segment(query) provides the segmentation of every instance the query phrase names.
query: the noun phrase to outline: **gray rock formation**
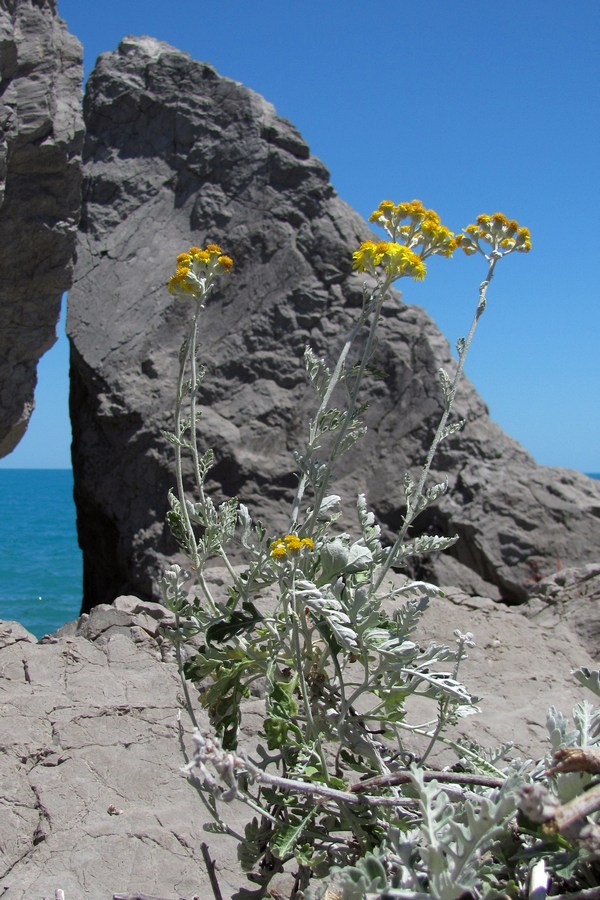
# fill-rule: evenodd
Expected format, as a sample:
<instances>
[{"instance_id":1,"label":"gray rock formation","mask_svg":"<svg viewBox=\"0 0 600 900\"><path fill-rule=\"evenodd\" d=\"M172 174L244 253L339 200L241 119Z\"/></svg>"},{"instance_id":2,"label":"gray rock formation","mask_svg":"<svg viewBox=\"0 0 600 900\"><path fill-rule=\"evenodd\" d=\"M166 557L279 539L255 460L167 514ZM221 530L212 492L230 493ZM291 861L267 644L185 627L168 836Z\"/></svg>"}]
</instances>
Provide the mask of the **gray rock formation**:
<instances>
[{"instance_id":1,"label":"gray rock formation","mask_svg":"<svg viewBox=\"0 0 600 900\"><path fill-rule=\"evenodd\" d=\"M580 568L568 568L554 573L542 579L532 587L529 602L522 608L525 614L542 626L557 620L568 622L570 628L579 638L583 647L595 660L600 660L600 564L589 564Z\"/></svg>"},{"instance_id":2,"label":"gray rock formation","mask_svg":"<svg viewBox=\"0 0 600 900\"><path fill-rule=\"evenodd\" d=\"M0 730L0 891L6 900L27 900L55 897L60 889L67 900L138 896L168 900L212 896L201 847L205 841L216 866L222 897L232 897L240 886L251 887L238 867L235 840L202 831L208 815L196 792L180 771L192 746L185 712L178 723L182 692L176 669L157 630L170 616L163 607L120 596L112 607L103 605L39 642L16 623L0 623L0 670L3 706ZM570 627L570 619L549 612L544 624L486 600L456 592L446 600L436 600L423 619L419 639L446 642L454 628L475 632L477 644L462 667L464 682L481 697L482 714L459 720L458 734L494 747L512 738L517 755L537 757L549 751L545 725L547 707L554 703L566 716L586 692L569 675L574 666L596 667ZM231 809L231 824L239 830L247 820L246 809ZM261 727L260 700L250 699L253 728ZM211 585L216 594L223 579L218 570L212 570ZM275 880L284 897L290 890Z\"/></svg>"},{"instance_id":3,"label":"gray rock formation","mask_svg":"<svg viewBox=\"0 0 600 900\"><path fill-rule=\"evenodd\" d=\"M71 286L76 229L80 214L81 152L83 143L82 94L82 49L57 15L56 0L0 0L0 73L2 81L0 107L0 457L9 454L23 436L33 408L37 361L55 342L62 293Z\"/></svg>"},{"instance_id":4,"label":"gray rock formation","mask_svg":"<svg viewBox=\"0 0 600 900\"><path fill-rule=\"evenodd\" d=\"M160 429L171 426L178 351L188 310L164 290L178 253L190 246L216 241L235 259L235 269L202 315L202 352L208 371L203 391L202 443L217 450L210 486L216 501L237 494L274 535L286 524L286 503L295 482L292 450L299 445L314 397L307 387L301 357L307 342L322 356L339 344L360 301L363 278L351 271L351 253L370 233L362 219L335 195L325 169L290 123L281 119L263 98L171 47L148 38L126 38L115 52L101 56L88 84L85 106L87 132L84 197L75 285L70 295L68 329L72 343L71 403L78 526L84 557L85 609L128 591L154 599L159 572L174 548L164 525L167 491L174 483L171 447L160 437ZM450 495L417 523L423 531L458 532L462 539L450 553L431 564L438 580L511 602L523 599L531 575L595 559L600 541L600 486L573 471L539 468L527 453L493 423L472 385L462 387L455 414L469 422L463 432L443 443L433 476L449 475ZM436 370L454 365L447 342L420 307L403 305L398 296L386 309L375 364L384 376L368 389L367 439L340 472L340 491L351 505L358 490L366 487L370 504L389 533L399 522L403 502L402 475L422 462L441 411Z\"/></svg>"}]
</instances>

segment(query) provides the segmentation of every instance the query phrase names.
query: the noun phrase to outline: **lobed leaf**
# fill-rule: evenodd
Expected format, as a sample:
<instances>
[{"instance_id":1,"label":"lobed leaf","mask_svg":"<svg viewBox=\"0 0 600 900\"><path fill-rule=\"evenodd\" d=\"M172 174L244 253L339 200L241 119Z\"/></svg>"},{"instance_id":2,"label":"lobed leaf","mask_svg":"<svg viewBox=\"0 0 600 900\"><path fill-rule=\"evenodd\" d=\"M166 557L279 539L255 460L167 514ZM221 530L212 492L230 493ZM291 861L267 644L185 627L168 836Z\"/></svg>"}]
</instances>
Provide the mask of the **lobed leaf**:
<instances>
[{"instance_id":1,"label":"lobed leaf","mask_svg":"<svg viewBox=\"0 0 600 900\"><path fill-rule=\"evenodd\" d=\"M577 681L590 690L597 696L600 697L600 670L591 671L586 667L580 667L572 672Z\"/></svg>"},{"instance_id":2,"label":"lobed leaf","mask_svg":"<svg viewBox=\"0 0 600 900\"><path fill-rule=\"evenodd\" d=\"M465 424L465 420L460 420L456 422L448 425L447 425L442 432L440 437L440 441L457 432L462 429Z\"/></svg>"},{"instance_id":3,"label":"lobed leaf","mask_svg":"<svg viewBox=\"0 0 600 900\"><path fill-rule=\"evenodd\" d=\"M296 846L301 838L306 827L318 810L314 806L302 820L296 823L283 826L276 830L270 843L270 850L276 858L285 859L294 852Z\"/></svg>"},{"instance_id":4,"label":"lobed leaf","mask_svg":"<svg viewBox=\"0 0 600 900\"><path fill-rule=\"evenodd\" d=\"M330 383L331 375L330 371L323 359L318 358L310 347L306 346L304 353L304 357L305 367L310 380L321 400L323 400Z\"/></svg>"}]
</instances>

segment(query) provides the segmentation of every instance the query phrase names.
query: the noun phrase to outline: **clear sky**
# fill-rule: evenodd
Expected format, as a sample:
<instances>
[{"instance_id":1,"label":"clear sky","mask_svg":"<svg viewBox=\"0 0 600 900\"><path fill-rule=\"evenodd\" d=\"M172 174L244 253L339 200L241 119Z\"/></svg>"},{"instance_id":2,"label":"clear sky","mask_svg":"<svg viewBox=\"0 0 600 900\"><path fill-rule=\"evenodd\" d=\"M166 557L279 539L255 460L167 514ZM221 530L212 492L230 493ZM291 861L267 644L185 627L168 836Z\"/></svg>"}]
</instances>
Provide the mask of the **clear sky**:
<instances>
[{"instance_id":1,"label":"clear sky","mask_svg":"<svg viewBox=\"0 0 600 900\"><path fill-rule=\"evenodd\" d=\"M319 158L329 167L334 188L366 218L384 197L396 202L418 198L438 211L446 225L457 231L482 212L502 211L531 229L533 249L529 255L515 254L498 267L467 370L496 421L531 452L539 463L600 472L599 362L600 310L598 291L600 180L600 3L596 0L506 0L497 4L347 0L224 0L216 4L193 0L58 0L59 12L84 45L86 75L100 52L114 49L124 34L147 34L170 43L263 94L283 116L294 122ZM40 363L37 405L27 436L2 466L69 466L66 341L64 336ZM459 255L453 260L433 259L424 284L407 283L403 299L425 306L452 344L468 329L484 261Z\"/></svg>"}]
</instances>

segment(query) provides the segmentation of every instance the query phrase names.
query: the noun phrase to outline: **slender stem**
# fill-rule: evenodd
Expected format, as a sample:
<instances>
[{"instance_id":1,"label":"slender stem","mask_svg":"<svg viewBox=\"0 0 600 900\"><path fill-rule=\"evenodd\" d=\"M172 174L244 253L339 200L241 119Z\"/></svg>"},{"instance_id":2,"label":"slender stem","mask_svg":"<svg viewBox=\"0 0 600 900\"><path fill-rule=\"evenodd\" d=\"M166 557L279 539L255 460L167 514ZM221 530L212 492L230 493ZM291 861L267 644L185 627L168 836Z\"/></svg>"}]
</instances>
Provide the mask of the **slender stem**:
<instances>
[{"instance_id":1,"label":"slender stem","mask_svg":"<svg viewBox=\"0 0 600 900\"><path fill-rule=\"evenodd\" d=\"M328 777L327 765L322 747L320 731L315 724L312 712L312 705L305 676L305 670L308 645L305 642L305 655L302 654L299 630L299 619L301 612L296 594L296 570L295 565L292 571L292 583L290 591L293 601L291 620L292 628L292 645L295 658L295 666L299 681L305 712L307 727L307 736L315 745L321 764L324 777Z\"/></svg>"},{"instance_id":2,"label":"slender stem","mask_svg":"<svg viewBox=\"0 0 600 900\"><path fill-rule=\"evenodd\" d=\"M180 619L179 612L175 609L175 628L177 636L174 642L175 644L176 659L187 711L194 728L198 729L198 723L193 708L184 672L183 661L181 652L180 625Z\"/></svg>"},{"instance_id":3,"label":"slender stem","mask_svg":"<svg viewBox=\"0 0 600 900\"><path fill-rule=\"evenodd\" d=\"M546 900L548 887L549 878L546 866L545 859L540 859L532 867L530 873L529 889L528 900Z\"/></svg>"},{"instance_id":4,"label":"slender stem","mask_svg":"<svg viewBox=\"0 0 600 900\"><path fill-rule=\"evenodd\" d=\"M188 362L190 371L190 411L189 444L193 458L194 476L201 502L205 502L205 496L200 472L199 455L197 440L197 382L198 378L197 355L198 318L204 306L210 287L204 296L197 300L185 348L181 355L179 376L177 388L175 419L175 435L179 440L183 440L182 427L182 417L185 377ZM210 605L212 612L216 611L217 607L201 571L202 567L196 539L187 506L185 489L183 481L182 448L178 442L175 447L176 480L181 512L187 537L190 558L197 575L197 580L206 599Z\"/></svg>"},{"instance_id":5,"label":"slender stem","mask_svg":"<svg viewBox=\"0 0 600 900\"><path fill-rule=\"evenodd\" d=\"M223 900L223 896L220 889L216 875L216 866L215 861L211 858L207 844L203 842L201 845L201 850L209 878L215 900Z\"/></svg>"},{"instance_id":6,"label":"slender stem","mask_svg":"<svg viewBox=\"0 0 600 900\"><path fill-rule=\"evenodd\" d=\"M439 711L436 726L430 740L428 745L419 760L419 767L423 767L426 760L430 754L438 739L446 723L447 719L446 715L449 704L449 700L447 698L439 702Z\"/></svg>"},{"instance_id":7,"label":"slender stem","mask_svg":"<svg viewBox=\"0 0 600 900\"><path fill-rule=\"evenodd\" d=\"M349 351L363 321L362 317L356 324L341 351L328 385L327 390L309 427L309 438L307 452L307 458L311 456L313 451L313 444L317 435L317 424L320 418L326 410L333 391L340 379L345 361ZM308 480L308 475L302 474L293 502L290 520L290 533L294 530L297 524L299 511Z\"/></svg>"},{"instance_id":8,"label":"slender stem","mask_svg":"<svg viewBox=\"0 0 600 900\"><path fill-rule=\"evenodd\" d=\"M217 606L215 601L205 580L202 568L198 567L196 570L196 579L204 595L210 606L210 611L216 614L217 610Z\"/></svg>"},{"instance_id":9,"label":"slender stem","mask_svg":"<svg viewBox=\"0 0 600 900\"><path fill-rule=\"evenodd\" d=\"M198 449L197 430L198 415L197 410L198 373L197 360L197 350L198 318L200 313L204 308L206 300L212 289L210 284L201 299L196 304L190 343L190 364L191 382L190 405L190 427L191 447L194 469L194 476L200 502L205 505L206 498L202 476L200 470L200 454ZM218 552L237 585L238 579L233 570L225 550L221 545Z\"/></svg>"},{"instance_id":10,"label":"slender stem","mask_svg":"<svg viewBox=\"0 0 600 900\"><path fill-rule=\"evenodd\" d=\"M196 354L197 350L198 317L204 305L197 301L192 323L189 352L191 385L190 396L190 438L191 450L194 466L194 473L196 484L201 502L205 501L204 490L199 468L199 456L197 436L197 405L198 375Z\"/></svg>"},{"instance_id":11,"label":"slender stem","mask_svg":"<svg viewBox=\"0 0 600 900\"><path fill-rule=\"evenodd\" d=\"M558 808L554 817L557 829L561 832L565 832L579 822L582 822L588 816L600 810L600 784L596 784L585 792L577 795L572 799Z\"/></svg>"},{"instance_id":12,"label":"slender stem","mask_svg":"<svg viewBox=\"0 0 600 900\"><path fill-rule=\"evenodd\" d=\"M364 376L367 364L372 356L377 328L381 314L382 305L385 299L389 285L388 279L372 295L375 299L367 341L361 357L359 369L353 384L347 409L345 413L343 423L337 435L329 455L324 475L320 479L320 483L315 496L312 516L307 525L307 529L310 533L316 521L323 500L328 488L333 468L351 423L357 407L358 396ZM352 342L357 335L353 333Z\"/></svg>"},{"instance_id":13,"label":"slender stem","mask_svg":"<svg viewBox=\"0 0 600 900\"><path fill-rule=\"evenodd\" d=\"M478 322L486 307L486 292L493 276L497 258L492 256L490 262L486 279L480 284L478 303L467 338L459 353L459 362L453 379L447 394L447 402L428 453L415 490L408 508L402 525L393 546L386 556L374 585L374 591L378 590L392 565L397 553L405 539L409 528L414 520L422 510L421 502L426 479L429 473L433 459L443 435L454 401L458 384L462 376L466 359L473 339Z\"/></svg>"},{"instance_id":14,"label":"slender stem","mask_svg":"<svg viewBox=\"0 0 600 900\"><path fill-rule=\"evenodd\" d=\"M236 588L241 592L240 588L242 587L240 579L238 575L235 571L224 548L220 545L218 552L228 572L231 577Z\"/></svg>"},{"instance_id":15,"label":"slender stem","mask_svg":"<svg viewBox=\"0 0 600 900\"><path fill-rule=\"evenodd\" d=\"M363 667L364 673L363 682L359 685L356 688L349 698L341 703L341 713L338 723L338 727L342 725L345 720L350 709L355 705L356 701L360 695L368 691L371 685L371 679L369 671L368 654L364 652L360 662Z\"/></svg>"},{"instance_id":16,"label":"slender stem","mask_svg":"<svg viewBox=\"0 0 600 900\"><path fill-rule=\"evenodd\" d=\"M396 798L372 796L353 793L332 788L320 783L306 782L274 775L261 769L248 760L244 760L244 764L252 778L259 783L268 784L289 791L323 797L342 802L356 805L361 804L376 806L417 806L419 801L411 798Z\"/></svg>"},{"instance_id":17,"label":"slender stem","mask_svg":"<svg viewBox=\"0 0 600 900\"><path fill-rule=\"evenodd\" d=\"M186 364L190 350L190 339L186 347L185 342L181 354L175 410L175 436L177 440L175 447L175 461L177 489L181 513L185 527L191 560L194 568L198 567L199 558L197 546L186 503L186 497L183 482L182 459L182 447L180 443L183 439L182 426L182 410ZM194 329L196 320L194 319Z\"/></svg>"},{"instance_id":18,"label":"slender stem","mask_svg":"<svg viewBox=\"0 0 600 900\"><path fill-rule=\"evenodd\" d=\"M372 307L374 298L379 297L376 303L375 323L371 325L367 348L372 348L375 331L383 300L390 285L389 278L376 287L364 302L360 317L352 329L342 348L325 392L318 409L310 424L308 445L306 456L308 461L315 451L314 443L318 436L318 423L327 409L333 393L341 379L348 354L360 331L366 322ZM355 409L358 392L368 358L365 351L361 364L361 369L354 385L341 433L338 438L330 455L325 477L320 479L321 487L318 491L318 497L315 501L311 525L314 524L327 488L335 455L345 435ZM297 526L300 507L309 478L307 474L302 474L293 502L290 523L290 532Z\"/></svg>"},{"instance_id":19,"label":"slender stem","mask_svg":"<svg viewBox=\"0 0 600 900\"><path fill-rule=\"evenodd\" d=\"M425 781L435 780L442 783L470 786L483 786L493 788L502 788L506 779L469 773L458 773L432 770L422 773ZM363 793L376 788L380 788L407 783L411 782L411 775L409 771L401 771L373 777L350 786L349 790L353 793Z\"/></svg>"}]
</instances>

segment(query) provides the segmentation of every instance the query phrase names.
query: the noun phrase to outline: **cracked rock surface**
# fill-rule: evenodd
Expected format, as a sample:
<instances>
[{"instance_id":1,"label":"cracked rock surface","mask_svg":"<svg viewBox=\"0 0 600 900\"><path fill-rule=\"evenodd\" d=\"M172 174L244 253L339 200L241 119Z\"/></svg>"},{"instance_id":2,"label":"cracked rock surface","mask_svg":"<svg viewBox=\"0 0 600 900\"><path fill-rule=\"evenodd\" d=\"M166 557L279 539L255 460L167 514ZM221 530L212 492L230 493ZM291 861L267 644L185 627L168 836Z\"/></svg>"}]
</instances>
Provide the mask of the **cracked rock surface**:
<instances>
[{"instance_id":1,"label":"cracked rock surface","mask_svg":"<svg viewBox=\"0 0 600 900\"><path fill-rule=\"evenodd\" d=\"M11 452L23 436L33 408L37 361L55 343L62 293L71 286L75 238L81 203L81 153L83 144L82 87L82 48L57 15L56 0L0 0L0 75L2 83L0 107L0 458Z\"/></svg>"},{"instance_id":2,"label":"cracked rock surface","mask_svg":"<svg viewBox=\"0 0 600 900\"><path fill-rule=\"evenodd\" d=\"M530 600L523 608L524 613L535 621L544 625L559 619L567 623L596 660L600 660L600 564L596 563L578 568L562 569L543 579L532 587Z\"/></svg>"},{"instance_id":3,"label":"cracked rock surface","mask_svg":"<svg viewBox=\"0 0 600 900\"><path fill-rule=\"evenodd\" d=\"M164 524L168 489L174 485L172 448L160 434L171 426L178 353L189 309L164 290L177 254L188 247L217 241L234 259L234 269L202 314L201 347L207 374L201 393L200 445L215 448L216 462L207 486L216 502L236 494L273 535L287 526L286 504L295 485L293 450L300 446L315 399L307 384L301 357L307 343L321 356L340 346L361 297L363 278L351 271L351 253L370 233L363 220L333 192L325 166L312 155L300 134L259 95L168 45L149 38L128 37L115 52L101 55L87 86L84 204L79 238L76 283L69 300L68 329L72 343L71 396L74 468L79 537L84 559L84 611L126 592L156 600L159 576L175 548ZM461 540L423 572L444 584L459 584L470 592L514 602L525 599L530 575L595 561L600 543L600 484L576 472L538 467L528 453L490 420L485 405L469 383L461 385L455 415L468 421L463 431L443 441L432 478L449 478L449 495L417 522L418 530L460 535ZM352 507L362 489L388 534L398 526L403 506L403 473L421 465L441 412L438 368L454 368L449 345L421 308L402 304L398 296L386 307L374 366L383 376L366 390L368 436L340 467L337 490Z\"/></svg>"},{"instance_id":4,"label":"cracked rock surface","mask_svg":"<svg viewBox=\"0 0 600 900\"><path fill-rule=\"evenodd\" d=\"M79 628L93 628L94 642L82 636L51 638L39 643L10 623L1 623L0 684L3 711L0 721L0 885L3 897L32 899L52 896L62 888L66 898L110 898L115 893L138 892L176 898L206 895L208 883L199 847L204 839L198 796L179 770L185 763L177 720L180 687L175 664L162 662L157 643L132 617L112 608L113 621L100 609L96 622L79 622ZM122 628L125 617L130 628Z\"/></svg>"},{"instance_id":5,"label":"cracked rock surface","mask_svg":"<svg viewBox=\"0 0 600 900\"><path fill-rule=\"evenodd\" d=\"M206 841L223 897L234 897L241 887L252 888L238 868L235 840L202 830L209 817L195 790L180 771L193 747L185 713L180 732L181 687L169 647L158 634L158 626L172 621L163 607L128 596L99 607L39 642L17 623L0 622L0 893L9 900L42 900L63 889L65 900L111 900L114 894L156 897L173 900L213 896L200 846ZM590 647L582 647L577 634L577 616L566 617L559 589L547 586L555 601L545 608L543 621L456 589L432 602L419 627L418 641L451 642L453 628L475 633L476 645L469 653L460 677L480 699L481 715L461 720L454 735L474 739L492 748L512 738L516 755L537 758L548 750L544 718L551 703L566 715L586 694L570 675L570 670L581 665L597 669ZM252 742L262 722L261 701L249 699L249 725L243 739ZM209 578L215 597L225 590L226 571L214 569ZM234 807L225 811L230 824L240 831L248 812ZM566 586L589 579L585 569L564 574ZM286 877L274 883L285 897L290 895Z\"/></svg>"}]
</instances>

